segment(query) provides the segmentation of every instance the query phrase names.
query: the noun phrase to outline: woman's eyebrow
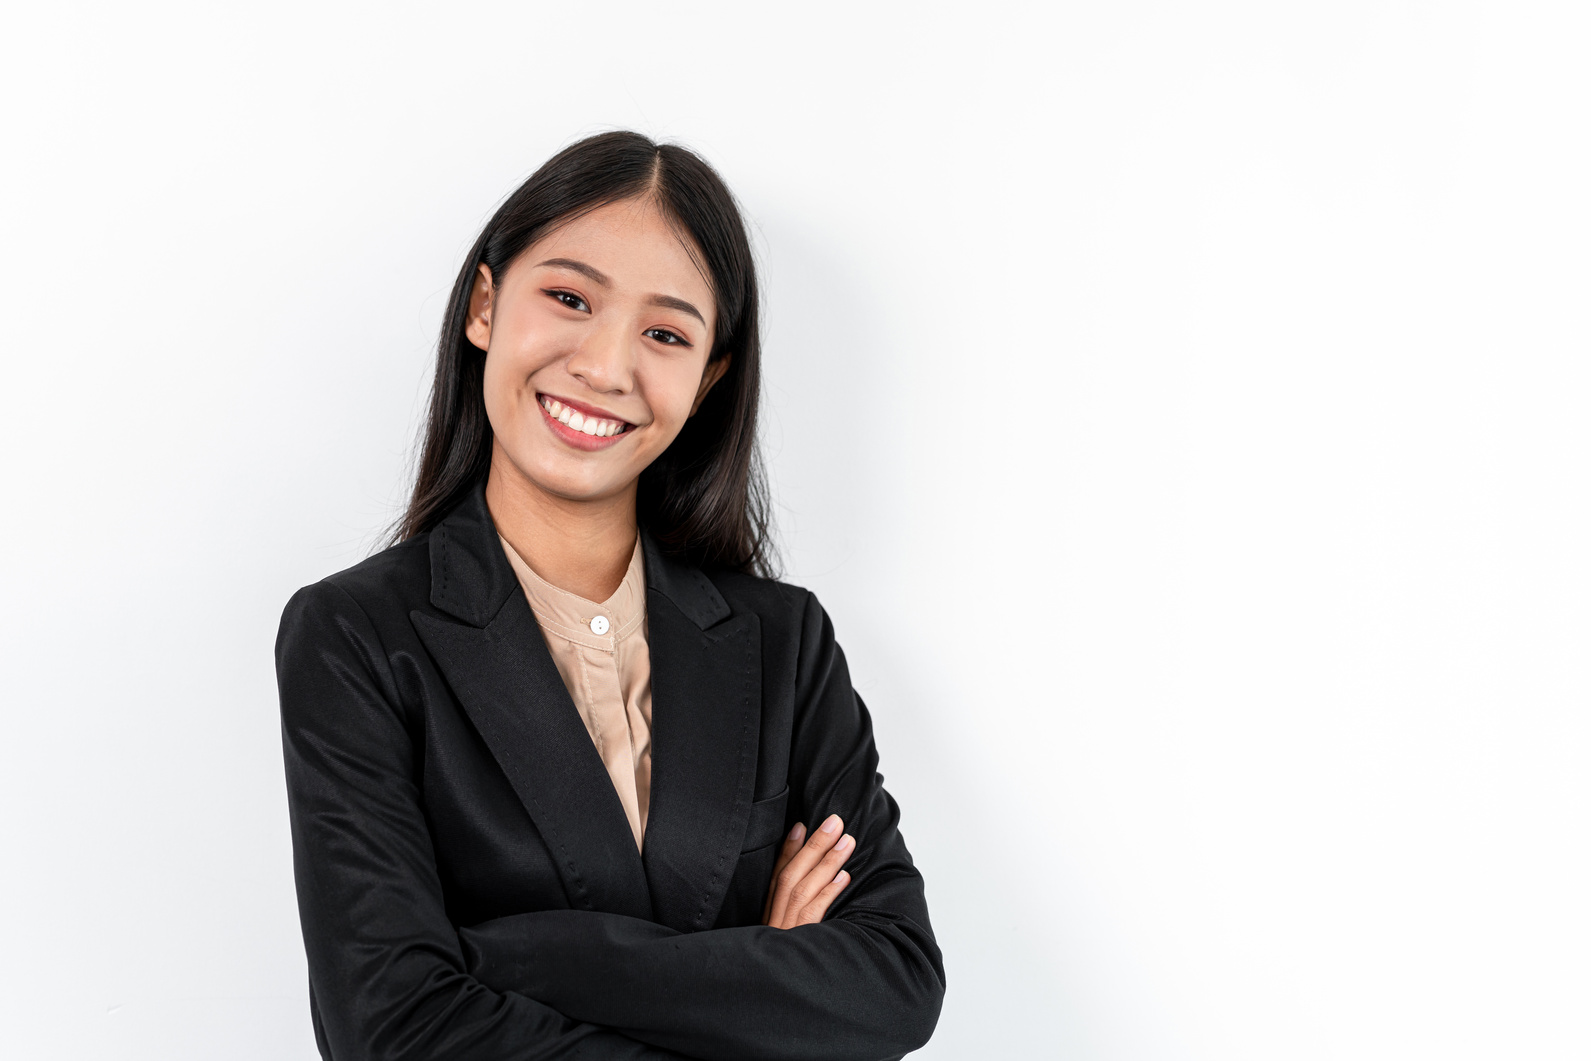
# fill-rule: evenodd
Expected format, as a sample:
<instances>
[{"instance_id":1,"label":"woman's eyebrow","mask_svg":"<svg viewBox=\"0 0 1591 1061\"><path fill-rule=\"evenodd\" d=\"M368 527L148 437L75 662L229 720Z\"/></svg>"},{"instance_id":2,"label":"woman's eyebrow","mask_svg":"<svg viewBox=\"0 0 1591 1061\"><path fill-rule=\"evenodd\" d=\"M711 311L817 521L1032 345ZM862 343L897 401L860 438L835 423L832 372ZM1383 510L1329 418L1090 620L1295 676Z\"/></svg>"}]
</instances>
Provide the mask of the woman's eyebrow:
<instances>
[{"instance_id":1,"label":"woman's eyebrow","mask_svg":"<svg viewBox=\"0 0 1591 1061\"><path fill-rule=\"evenodd\" d=\"M552 266L565 268L580 273L599 285L606 287L611 285L611 281L608 276L590 265L576 260L564 258L552 258L539 263L538 267L545 266Z\"/></svg>"},{"instance_id":2,"label":"woman's eyebrow","mask_svg":"<svg viewBox=\"0 0 1591 1061\"><path fill-rule=\"evenodd\" d=\"M648 300L648 304L665 308L674 309L692 315L705 326L706 322L701 312L693 305L687 301L676 297L663 295L653 295Z\"/></svg>"}]
</instances>

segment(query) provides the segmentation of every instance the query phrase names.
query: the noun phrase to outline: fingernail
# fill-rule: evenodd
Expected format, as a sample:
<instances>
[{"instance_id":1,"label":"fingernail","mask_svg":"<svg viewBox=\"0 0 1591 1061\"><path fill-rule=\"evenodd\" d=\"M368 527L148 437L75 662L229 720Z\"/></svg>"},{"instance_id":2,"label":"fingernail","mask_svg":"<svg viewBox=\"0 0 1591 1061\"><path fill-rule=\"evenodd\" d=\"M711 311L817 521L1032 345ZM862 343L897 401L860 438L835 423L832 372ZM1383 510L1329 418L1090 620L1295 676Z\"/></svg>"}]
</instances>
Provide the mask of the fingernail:
<instances>
[{"instance_id":1,"label":"fingernail","mask_svg":"<svg viewBox=\"0 0 1591 1061\"><path fill-rule=\"evenodd\" d=\"M804 825L798 822L792 828L787 838L792 841L799 841L804 833Z\"/></svg>"},{"instance_id":2,"label":"fingernail","mask_svg":"<svg viewBox=\"0 0 1591 1061\"><path fill-rule=\"evenodd\" d=\"M849 883L850 876L847 872L842 870L836 876L835 881L843 886Z\"/></svg>"},{"instance_id":3,"label":"fingernail","mask_svg":"<svg viewBox=\"0 0 1591 1061\"><path fill-rule=\"evenodd\" d=\"M841 838L835 846L834 850L839 853L843 853L849 850L853 847L855 842L853 837L847 834Z\"/></svg>"},{"instance_id":4,"label":"fingernail","mask_svg":"<svg viewBox=\"0 0 1591 1061\"><path fill-rule=\"evenodd\" d=\"M831 834L838 830L841 825L841 821L838 815L830 815L821 827L821 831L827 834Z\"/></svg>"}]
</instances>

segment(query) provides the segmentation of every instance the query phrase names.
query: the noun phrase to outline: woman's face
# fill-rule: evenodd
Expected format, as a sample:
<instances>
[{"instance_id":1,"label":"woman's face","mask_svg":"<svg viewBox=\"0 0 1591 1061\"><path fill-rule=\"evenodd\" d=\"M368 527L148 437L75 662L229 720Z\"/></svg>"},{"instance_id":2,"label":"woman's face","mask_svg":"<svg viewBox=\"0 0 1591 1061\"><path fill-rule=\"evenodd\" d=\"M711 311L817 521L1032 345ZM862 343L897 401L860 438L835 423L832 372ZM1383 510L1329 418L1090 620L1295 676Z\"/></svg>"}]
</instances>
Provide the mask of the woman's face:
<instances>
[{"instance_id":1,"label":"woman's face","mask_svg":"<svg viewBox=\"0 0 1591 1061\"><path fill-rule=\"evenodd\" d=\"M575 501L604 500L633 489L641 472L667 448L727 366L727 358L707 365L714 336L715 299L677 232L647 199L610 203L560 227L533 244L513 262L496 285L483 265L475 283L466 335L487 352L483 396L494 439L492 476L506 475L552 496Z\"/></svg>"}]
</instances>

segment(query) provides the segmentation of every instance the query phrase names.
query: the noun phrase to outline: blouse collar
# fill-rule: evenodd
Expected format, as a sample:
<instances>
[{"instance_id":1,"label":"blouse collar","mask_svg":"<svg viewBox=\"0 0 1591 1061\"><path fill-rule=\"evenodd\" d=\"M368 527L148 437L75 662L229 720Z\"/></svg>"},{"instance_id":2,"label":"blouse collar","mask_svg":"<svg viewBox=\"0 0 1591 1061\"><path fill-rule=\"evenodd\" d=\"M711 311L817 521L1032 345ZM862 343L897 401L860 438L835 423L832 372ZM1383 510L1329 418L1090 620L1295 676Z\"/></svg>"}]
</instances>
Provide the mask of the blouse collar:
<instances>
[{"instance_id":1,"label":"blouse collar","mask_svg":"<svg viewBox=\"0 0 1591 1061\"><path fill-rule=\"evenodd\" d=\"M638 536L625 574L618 588L605 602L595 603L551 584L540 577L509 542L499 534L499 539L533 613L544 630L581 645L611 651L622 640L637 629L645 618L646 585L641 542Z\"/></svg>"}]
</instances>

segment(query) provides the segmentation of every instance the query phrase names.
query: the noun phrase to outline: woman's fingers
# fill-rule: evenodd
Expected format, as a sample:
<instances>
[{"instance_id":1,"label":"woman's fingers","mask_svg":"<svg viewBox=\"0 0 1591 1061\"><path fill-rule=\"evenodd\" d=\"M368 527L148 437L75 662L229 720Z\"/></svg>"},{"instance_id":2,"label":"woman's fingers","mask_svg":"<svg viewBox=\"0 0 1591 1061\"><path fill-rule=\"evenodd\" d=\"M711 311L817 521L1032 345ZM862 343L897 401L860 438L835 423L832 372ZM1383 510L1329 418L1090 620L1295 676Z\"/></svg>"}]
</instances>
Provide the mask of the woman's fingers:
<instances>
[{"instance_id":1,"label":"woman's fingers","mask_svg":"<svg viewBox=\"0 0 1591 1061\"><path fill-rule=\"evenodd\" d=\"M786 837L776 861L765 904L763 924L770 924L776 901L776 894L781 876L785 869L800 850L806 837L806 828L803 823L797 822Z\"/></svg>"},{"instance_id":2,"label":"woman's fingers","mask_svg":"<svg viewBox=\"0 0 1591 1061\"><path fill-rule=\"evenodd\" d=\"M825 858L841 843L843 822L837 815L830 815L782 867L776 871L765 923L786 928L793 908L797 910L804 905L833 878L833 871L820 883L809 883L808 878Z\"/></svg>"},{"instance_id":3,"label":"woman's fingers","mask_svg":"<svg viewBox=\"0 0 1591 1061\"><path fill-rule=\"evenodd\" d=\"M850 875L842 869L830 883L821 890L813 900L802 909L797 918L798 924L814 924L820 922L835 899L850 881Z\"/></svg>"},{"instance_id":4,"label":"woman's fingers","mask_svg":"<svg viewBox=\"0 0 1591 1061\"><path fill-rule=\"evenodd\" d=\"M784 910L781 920L775 923L784 928L820 921L835 898L851 878L840 869L855 848L854 838L847 834L843 836L805 876L790 889L789 902Z\"/></svg>"},{"instance_id":5,"label":"woman's fingers","mask_svg":"<svg viewBox=\"0 0 1591 1061\"><path fill-rule=\"evenodd\" d=\"M800 850L806 838L806 826L798 821L793 827L782 846L780 854L776 862L775 872L782 870L795 856Z\"/></svg>"},{"instance_id":6,"label":"woman's fingers","mask_svg":"<svg viewBox=\"0 0 1591 1061\"><path fill-rule=\"evenodd\" d=\"M792 892L816 863L838 841L840 821L837 815L830 815L784 865L775 872L766 923L781 926L790 903Z\"/></svg>"},{"instance_id":7,"label":"woman's fingers","mask_svg":"<svg viewBox=\"0 0 1591 1061\"><path fill-rule=\"evenodd\" d=\"M803 823L797 822L791 830L782 846L776 862L765 902L763 923L768 924L772 906L780 874L799 851L806 834L806 829Z\"/></svg>"},{"instance_id":8,"label":"woman's fingers","mask_svg":"<svg viewBox=\"0 0 1591 1061\"><path fill-rule=\"evenodd\" d=\"M843 824L837 816L831 816L776 874L772 894L765 910L764 923L775 927L788 928L820 920L849 878L839 879L839 871L856 847L854 837L840 832Z\"/></svg>"},{"instance_id":9,"label":"woman's fingers","mask_svg":"<svg viewBox=\"0 0 1591 1061\"><path fill-rule=\"evenodd\" d=\"M807 874L805 878L792 890L790 908L787 912L787 919L806 924L802 915L806 908L817 900L818 896L834 882L855 847L854 838L847 833L841 837Z\"/></svg>"}]
</instances>

